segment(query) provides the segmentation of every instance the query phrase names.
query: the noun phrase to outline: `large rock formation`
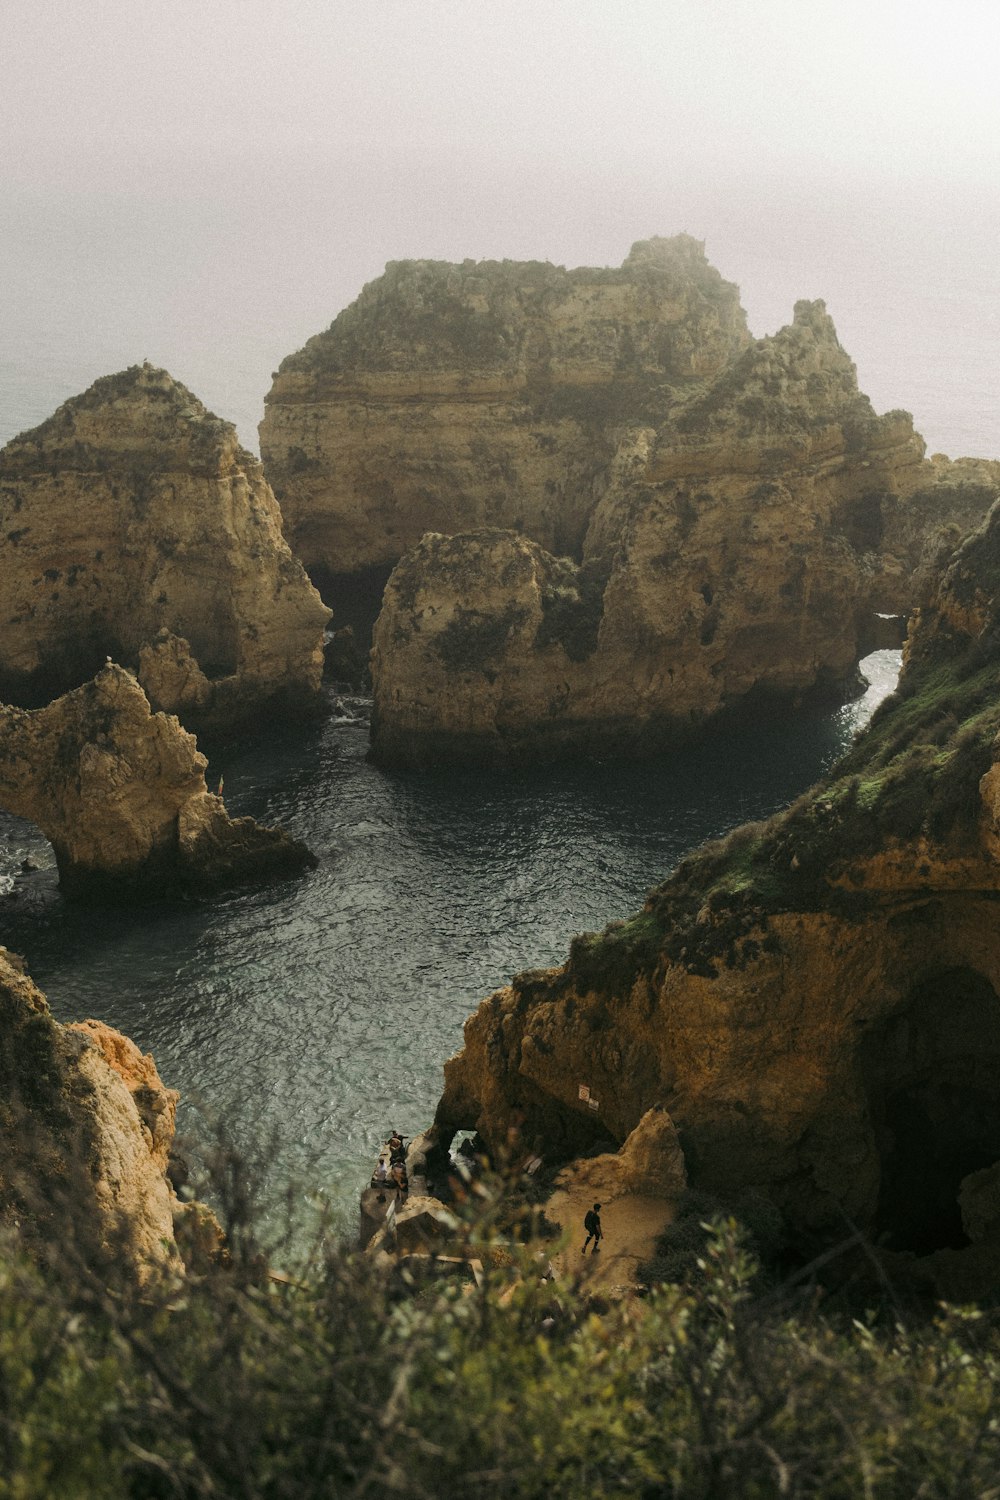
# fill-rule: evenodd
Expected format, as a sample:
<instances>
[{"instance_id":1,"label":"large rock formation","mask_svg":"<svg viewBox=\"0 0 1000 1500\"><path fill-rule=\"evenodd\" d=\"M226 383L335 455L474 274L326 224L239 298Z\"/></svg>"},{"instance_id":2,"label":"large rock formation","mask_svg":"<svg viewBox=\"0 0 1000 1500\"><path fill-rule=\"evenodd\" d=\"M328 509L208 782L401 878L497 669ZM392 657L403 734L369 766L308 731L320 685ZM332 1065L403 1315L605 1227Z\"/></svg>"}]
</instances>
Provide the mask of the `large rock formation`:
<instances>
[{"instance_id":1,"label":"large rock formation","mask_svg":"<svg viewBox=\"0 0 1000 1500\"><path fill-rule=\"evenodd\" d=\"M233 426L215 417L165 372L145 365L100 380L39 427L16 438L0 452L0 582L4 602L0 627L0 699L34 707L89 678L109 654L140 671L155 707L182 714L194 726L226 728L267 706L314 711L319 701L325 609L282 537L280 513L257 460L240 448Z\"/></svg>"},{"instance_id":2,"label":"large rock formation","mask_svg":"<svg viewBox=\"0 0 1000 1500\"><path fill-rule=\"evenodd\" d=\"M377 597L394 563L375 637L373 754L387 765L421 765L453 757L500 763L586 750L639 752L668 743L753 693L795 699L811 689L845 691L861 654L886 640L878 615L908 613L922 574L982 516L996 492L997 475L925 460L907 413L875 416L822 303L798 303L791 326L753 342L735 289L708 264L701 244L683 235L638 243L619 269L569 271L538 263L393 263L326 331L281 365L261 428L262 455L296 547L347 623L364 623L363 589Z\"/></svg>"},{"instance_id":3,"label":"large rock formation","mask_svg":"<svg viewBox=\"0 0 1000 1500\"><path fill-rule=\"evenodd\" d=\"M995 920L1000 874L1000 505L948 566L914 627L901 685L833 774L786 812L691 855L632 920L577 939L563 969L525 974L485 1002L467 1024L464 1051L449 1063L438 1118L441 1129L477 1128L489 1144L505 1150L512 1128L573 1155L604 1139L623 1143L652 1107L663 1105L678 1130L692 1183L723 1195L754 1186L768 1194L798 1233L832 1239L858 1224L897 1250L925 1255L936 1285L954 1296L1000 1265L1000 1211L995 1200L1000 1152L1000 948Z\"/></svg>"},{"instance_id":4,"label":"large rock formation","mask_svg":"<svg viewBox=\"0 0 1000 1500\"><path fill-rule=\"evenodd\" d=\"M638 243L619 269L568 271L541 264L395 262L326 330L281 364L261 428L262 455L296 548L346 623L361 624L395 563L374 642L375 756L386 764L417 765L456 757L498 762L584 750L641 751L669 742L751 694L796 698L813 688L844 692L861 655L888 639L878 616L907 614L922 576L985 514L1000 477L983 464L927 462L908 413L875 416L821 302L797 304L792 325L753 342L735 289L708 264L700 243L685 235Z\"/></svg>"},{"instance_id":5,"label":"large rock formation","mask_svg":"<svg viewBox=\"0 0 1000 1500\"><path fill-rule=\"evenodd\" d=\"M265 471L280 501L290 542L309 569L341 575L392 565L429 530L450 533L488 525L515 529L557 553L578 552L617 445L616 430L622 421L659 420L679 392L716 374L750 341L736 288L707 263L700 243L684 235L637 244L620 269L566 269L538 262L394 262L326 330L284 361L274 378L259 436Z\"/></svg>"},{"instance_id":6,"label":"large rock formation","mask_svg":"<svg viewBox=\"0 0 1000 1500\"><path fill-rule=\"evenodd\" d=\"M108 665L91 681L36 711L0 706L0 806L35 823L54 846L63 891L82 896L165 894L185 889L202 890L289 873L316 862L306 848L280 831L262 828L249 818L231 820L220 797L208 793L205 781L206 760L175 717L153 712L137 680L120 666Z\"/></svg>"},{"instance_id":7,"label":"large rock formation","mask_svg":"<svg viewBox=\"0 0 1000 1500\"><path fill-rule=\"evenodd\" d=\"M163 1086L151 1057L143 1056L131 1041L97 1022L64 1027L53 1020L45 1000L14 955L0 949L0 1223L17 1234L35 1255L53 1254L62 1270L78 1261L112 1273L182 1270L175 1230L186 1238L188 1221L206 1215L201 1205L179 1203L165 1175L173 1132L177 1094Z\"/></svg>"},{"instance_id":8,"label":"large rock formation","mask_svg":"<svg viewBox=\"0 0 1000 1500\"><path fill-rule=\"evenodd\" d=\"M602 497L591 514L579 567L507 531L426 537L392 574L375 635L373 749L386 764L420 764L442 759L522 760L583 749L642 751L667 743L755 693L794 698L815 688L842 691L853 675L877 609L900 607L925 543L918 527L904 527L908 493L935 478L906 413L875 416L822 303L798 303L793 324L739 353L715 380L666 412L656 426L623 425ZM965 508L981 517L989 498L980 486ZM886 545L888 517L893 520L898 551Z\"/></svg>"}]
</instances>

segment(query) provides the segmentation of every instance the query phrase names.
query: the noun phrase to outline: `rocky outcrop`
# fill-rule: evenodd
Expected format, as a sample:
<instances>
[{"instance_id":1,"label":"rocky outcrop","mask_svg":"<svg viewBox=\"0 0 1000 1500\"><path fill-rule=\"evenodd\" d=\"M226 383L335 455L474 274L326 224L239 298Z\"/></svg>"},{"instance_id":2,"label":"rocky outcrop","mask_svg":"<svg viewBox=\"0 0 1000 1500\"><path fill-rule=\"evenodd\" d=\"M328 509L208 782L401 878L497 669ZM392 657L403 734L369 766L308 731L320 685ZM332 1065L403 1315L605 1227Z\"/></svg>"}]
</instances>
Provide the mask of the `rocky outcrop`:
<instances>
[{"instance_id":1,"label":"rocky outcrop","mask_svg":"<svg viewBox=\"0 0 1000 1500\"><path fill-rule=\"evenodd\" d=\"M956 1294L970 1265L994 1279L1000 1259L1000 1222L991 1198L1000 1160L1000 951L995 920L1000 872L1000 506L951 563L915 628L901 685L831 776L786 812L691 855L632 920L577 939L563 968L523 975L485 1002L467 1024L464 1050L448 1064L438 1126L476 1129L493 1148L507 1150L511 1130L553 1142L569 1157L605 1140L625 1142L651 1109L662 1106L676 1127L692 1185L725 1195L753 1187L771 1197L799 1238L841 1239L855 1223L896 1251L916 1253L937 1290Z\"/></svg>"},{"instance_id":2,"label":"rocky outcrop","mask_svg":"<svg viewBox=\"0 0 1000 1500\"><path fill-rule=\"evenodd\" d=\"M717 374L750 341L736 288L707 263L701 243L683 235L638 243L619 269L566 269L539 262L394 262L323 332L282 363L270 391L260 433L263 466L281 505L290 542L309 569L341 575L392 565L428 531L451 533L486 526L515 529L556 553L578 553L617 446L617 430L623 421L659 420L681 393Z\"/></svg>"},{"instance_id":3,"label":"rocky outcrop","mask_svg":"<svg viewBox=\"0 0 1000 1500\"><path fill-rule=\"evenodd\" d=\"M189 890L209 890L229 884L284 875L316 862L305 847L279 831L262 828L249 818L230 819L221 797L209 794L205 781L206 760L175 717L153 712L135 677L119 666L109 664L91 681L36 711L0 706L0 806L35 823L54 846L63 891L71 895L130 898Z\"/></svg>"},{"instance_id":4,"label":"rocky outcrop","mask_svg":"<svg viewBox=\"0 0 1000 1500\"><path fill-rule=\"evenodd\" d=\"M813 690L842 691L852 678L874 611L896 595L884 580L908 570L916 541L897 524L898 551L885 547L885 513L905 514L908 493L931 476L907 413L875 416L822 303L799 303L793 324L736 356L716 379L651 426L622 431L604 492L590 517L580 565L556 558L511 532L426 537L399 565L389 581L375 634L373 750L385 764L421 764L452 758L516 762L576 751L636 753L666 745L755 694L793 699ZM987 497L976 491L980 517Z\"/></svg>"},{"instance_id":5,"label":"rocky outcrop","mask_svg":"<svg viewBox=\"0 0 1000 1500\"><path fill-rule=\"evenodd\" d=\"M992 504L1000 497L1000 461L965 458L952 460L938 453L925 463L919 485L902 501L886 496L876 522L881 533L879 574L873 603L882 611L908 614L936 589L938 574L955 548L981 525Z\"/></svg>"},{"instance_id":6,"label":"rocky outcrop","mask_svg":"<svg viewBox=\"0 0 1000 1500\"><path fill-rule=\"evenodd\" d=\"M283 538L278 508L257 460L240 448L233 426L215 417L166 372L144 365L100 380L39 427L16 438L0 452L0 579L3 601L0 635L0 699L32 708L89 678L109 654L140 671L155 708L183 714L194 726L226 729L267 707L314 712L319 701L325 609Z\"/></svg>"},{"instance_id":7,"label":"rocky outcrop","mask_svg":"<svg viewBox=\"0 0 1000 1500\"><path fill-rule=\"evenodd\" d=\"M45 1000L14 955L0 947L0 1220L36 1256L52 1255L63 1271L77 1259L108 1274L169 1272L175 1274L184 1268L175 1237L175 1219L184 1223L191 1208L178 1202L164 1174L172 1137L177 1094L163 1086L151 1057L145 1056L125 1037L95 1022L63 1027L53 1020Z\"/></svg>"},{"instance_id":8,"label":"rocky outcrop","mask_svg":"<svg viewBox=\"0 0 1000 1500\"><path fill-rule=\"evenodd\" d=\"M900 634L879 616L907 614L939 555L981 520L996 491L989 465L926 460L907 413L874 414L822 302L796 304L793 323L768 339L751 340L736 290L707 263L702 245L683 235L638 243L619 269L569 271L537 263L393 263L327 330L281 364L261 428L262 455L295 546L347 623L362 624L359 599L367 586L375 599L394 563L375 634L373 751L384 764L418 766L453 758L497 763L581 752L641 753L670 743L750 697L848 691L860 656Z\"/></svg>"}]
</instances>

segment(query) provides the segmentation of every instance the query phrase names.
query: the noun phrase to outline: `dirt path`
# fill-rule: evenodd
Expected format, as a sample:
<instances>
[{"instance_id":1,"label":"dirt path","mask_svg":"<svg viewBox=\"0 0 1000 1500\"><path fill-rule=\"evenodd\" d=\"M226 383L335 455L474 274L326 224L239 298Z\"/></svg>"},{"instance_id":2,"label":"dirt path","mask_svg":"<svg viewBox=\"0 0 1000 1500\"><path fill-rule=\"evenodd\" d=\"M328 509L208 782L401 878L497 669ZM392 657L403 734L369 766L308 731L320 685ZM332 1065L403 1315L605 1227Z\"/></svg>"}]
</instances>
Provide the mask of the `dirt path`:
<instances>
[{"instance_id":1,"label":"dirt path","mask_svg":"<svg viewBox=\"0 0 1000 1500\"><path fill-rule=\"evenodd\" d=\"M602 1162L611 1162L612 1158L599 1158L576 1163L558 1176L554 1192L545 1207L546 1216L569 1234L568 1248L552 1258L557 1274L580 1282L587 1289L634 1286L637 1264L653 1255L656 1238L674 1216L674 1199L640 1195L623 1189L616 1171L601 1168ZM580 1252L585 1238L584 1217L595 1201L602 1203L601 1218L604 1235L599 1253L594 1255L592 1245L584 1257Z\"/></svg>"}]
</instances>

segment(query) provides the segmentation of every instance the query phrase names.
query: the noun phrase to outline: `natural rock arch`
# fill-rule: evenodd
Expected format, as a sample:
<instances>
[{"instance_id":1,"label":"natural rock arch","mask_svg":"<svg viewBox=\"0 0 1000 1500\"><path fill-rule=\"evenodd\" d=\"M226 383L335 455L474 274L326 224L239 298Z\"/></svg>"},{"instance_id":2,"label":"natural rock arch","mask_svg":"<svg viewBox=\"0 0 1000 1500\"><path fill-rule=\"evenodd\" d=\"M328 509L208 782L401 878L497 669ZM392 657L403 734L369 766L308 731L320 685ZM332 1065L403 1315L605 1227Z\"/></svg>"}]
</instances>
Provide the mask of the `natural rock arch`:
<instances>
[{"instance_id":1,"label":"natural rock arch","mask_svg":"<svg viewBox=\"0 0 1000 1500\"><path fill-rule=\"evenodd\" d=\"M278 830L262 828L250 818L231 819L220 796L209 794L205 780L206 760L176 717L154 712L134 675L110 663L91 681L36 711L0 705L0 807L34 823L52 843L64 893L82 896L109 895L127 898L181 888L208 888L290 872L316 862L306 847Z\"/></svg>"}]
</instances>

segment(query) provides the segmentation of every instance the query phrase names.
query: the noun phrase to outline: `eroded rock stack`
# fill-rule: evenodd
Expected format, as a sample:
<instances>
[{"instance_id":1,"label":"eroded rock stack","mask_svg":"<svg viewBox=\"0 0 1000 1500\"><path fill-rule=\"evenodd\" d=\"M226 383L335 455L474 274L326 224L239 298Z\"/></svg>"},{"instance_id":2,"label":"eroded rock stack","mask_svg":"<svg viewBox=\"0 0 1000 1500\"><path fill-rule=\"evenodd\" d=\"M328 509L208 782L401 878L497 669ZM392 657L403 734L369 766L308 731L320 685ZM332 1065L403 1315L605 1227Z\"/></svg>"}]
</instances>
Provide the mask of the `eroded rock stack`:
<instances>
[{"instance_id":1,"label":"eroded rock stack","mask_svg":"<svg viewBox=\"0 0 1000 1500\"><path fill-rule=\"evenodd\" d=\"M737 289L706 262L701 243L685 235L638 243L620 268L566 270L543 262L392 262L329 327L284 361L274 379L260 431L262 463L281 505L290 543L309 569L340 575L392 565L428 531L451 533L487 526L513 529L557 553L578 553L617 447L617 426L658 419L677 394L719 373L750 340Z\"/></svg>"},{"instance_id":2,"label":"eroded rock stack","mask_svg":"<svg viewBox=\"0 0 1000 1500\"><path fill-rule=\"evenodd\" d=\"M375 636L373 750L387 764L420 764L459 757L496 762L529 760L576 751L641 753L669 743L756 694L792 700L812 690L843 691L853 674L876 609L895 608L922 542L913 531L896 553L886 547L887 516L904 512L909 492L932 479L907 413L875 416L822 303L799 303L792 325L738 353L719 375L663 414L656 425L623 424L601 498L590 515L579 564L554 559L508 531L424 539L391 577ZM977 491L979 516L988 498Z\"/></svg>"},{"instance_id":3,"label":"eroded rock stack","mask_svg":"<svg viewBox=\"0 0 1000 1500\"><path fill-rule=\"evenodd\" d=\"M624 1143L649 1109L663 1105L677 1128L692 1183L724 1195L753 1187L767 1194L799 1237L842 1238L856 1224L897 1251L921 1256L920 1271L938 1291L955 1297L995 1280L1000 1252L1000 954L995 915L1000 886L1000 512L998 506L945 570L914 629L900 687L830 777L783 814L691 855L633 919L576 940L562 969L526 974L485 1002L467 1024L464 1050L449 1064L438 1119L441 1129L474 1128L495 1148L504 1150L513 1130L572 1156L605 1139Z\"/></svg>"},{"instance_id":4,"label":"eroded rock stack","mask_svg":"<svg viewBox=\"0 0 1000 1500\"><path fill-rule=\"evenodd\" d=\"M133 674L110 664L91 682L34 711L0 705L0 806L35 823L54 846L63 891L74 895L96 897L175 893L180 890L204 890L286 874L316 862L305 847L280 831L260 827L251 818L230 819L221 798L208 792L205 780L206 759L175 717L154 712Z\"/></svg>"},{"instance_id":5,"label":"eroded rock stack","mask_svg":"<svg viewBox=\"0 0 1000 1500\"><path fill-rule=\"evenodd\" d=\"M799 302L790 326L755 342L733 286L708 264L701 243L682 235L638 243L620 268L567 270L533 262L393 262L330 327L280 366L261 428L262 455L296 548L345 620L359 621L386 589L373 643L373 755L385 765L419 766L457 759L502 764L583 752L636 754L669 744L746 701L848 691L861 654L899 639L902 623L941 554L982 519L1000 484L995 465L929 460L906 412L875 415L822 302Z\"/></svg>"},{"instance_id":6,"label":"eroded rock stack","mask_svg":"<svg viewBox=\"0 0 1000 1500\"><path fill-rule=\"evenodd\" d=\"M240 448L234 427L214 416L167 372L145 365L100 380L37 428L16 438L0 452L0 581L3 603L0 637L0 700L35 707L88 679L109 656L139 670L155 708L181 713L189 725L225 730L269 707L298 712L316 711L319 698L326 610L282 537L280 513L257 460Z\"/></svg>"}]
</instances>

